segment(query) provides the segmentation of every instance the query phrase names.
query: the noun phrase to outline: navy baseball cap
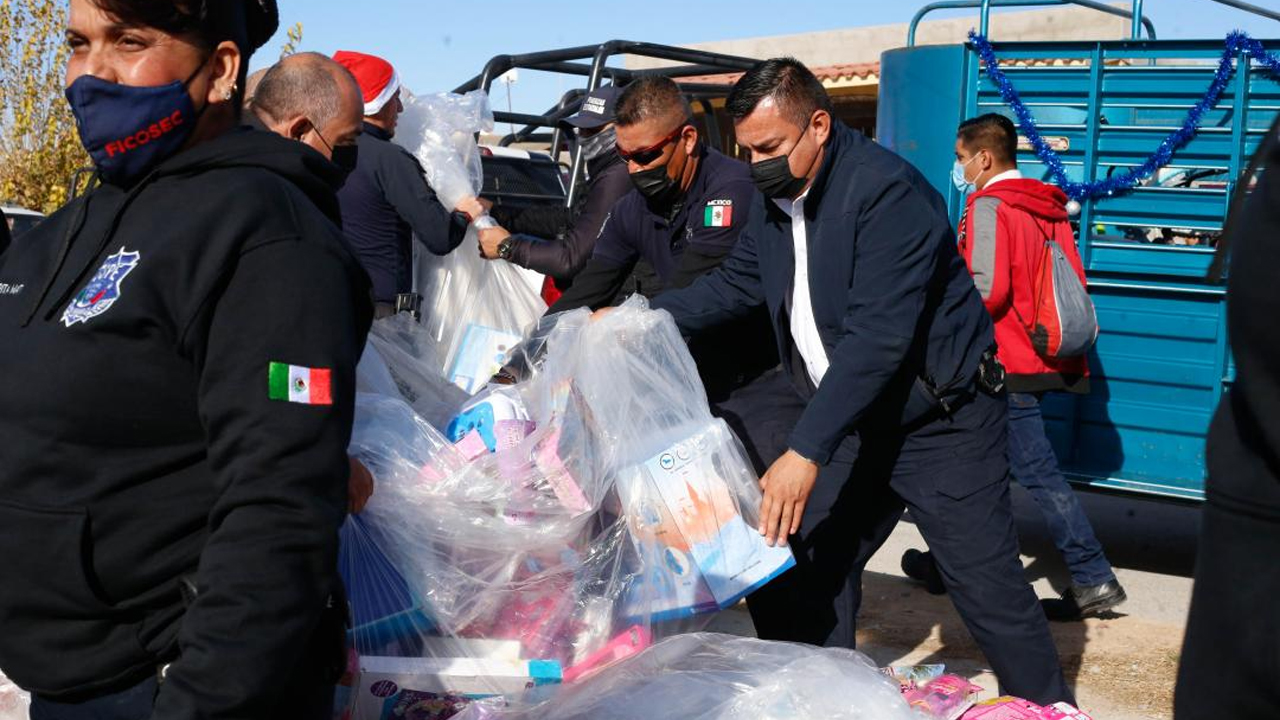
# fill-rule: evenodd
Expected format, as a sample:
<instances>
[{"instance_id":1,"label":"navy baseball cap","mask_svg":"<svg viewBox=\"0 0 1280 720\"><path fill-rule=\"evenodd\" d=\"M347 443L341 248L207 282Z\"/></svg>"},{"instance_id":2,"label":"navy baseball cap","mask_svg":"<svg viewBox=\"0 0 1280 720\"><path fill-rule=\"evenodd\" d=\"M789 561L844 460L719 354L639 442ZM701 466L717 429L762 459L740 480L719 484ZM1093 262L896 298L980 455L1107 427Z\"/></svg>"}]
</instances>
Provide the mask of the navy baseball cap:
<instances>
[{"instance_id":1,"label":"navy baseball cap","mask_svg":"<svg viewBox=\"0 0 1280 720\"><path fill-rule=\"evenodd\" d=\"M617 100L621 93L621 89L614 86L606 86L597 89L585 96L578 113L563 120L563 124L573 127L585 129L594 129L613 121L617 118L615 110Z\"/></svg>"}]
</instances>

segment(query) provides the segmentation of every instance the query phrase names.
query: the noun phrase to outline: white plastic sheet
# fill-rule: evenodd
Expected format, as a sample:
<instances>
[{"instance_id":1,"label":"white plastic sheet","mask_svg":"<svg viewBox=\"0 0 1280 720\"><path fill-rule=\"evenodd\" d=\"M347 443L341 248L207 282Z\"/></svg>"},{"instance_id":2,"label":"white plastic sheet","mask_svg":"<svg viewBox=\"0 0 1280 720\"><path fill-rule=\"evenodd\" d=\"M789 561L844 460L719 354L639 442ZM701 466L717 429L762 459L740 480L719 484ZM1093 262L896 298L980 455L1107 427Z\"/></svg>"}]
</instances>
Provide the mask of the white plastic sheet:
<instances>
[{"instance_id":1,"label":"white plastic sheet","mask_svg":"<svg viewBox=\"0 0 1280 720\"><path fill-rule=\"evenodd\" d=\"M403 99L404 110L399 119L395 141L414 154L423 168L429 183L445 207L453 208L461 199L478 194L483 177L479 151L474 138L475 133L493 131L494 121L488 97L484 91L476 90L465 94L441 93L408 96Z\"/></svg>"},{"instance_id":2,"label":"white plastic sheet","mask_svg":"<svg viewBox=\"0 0 1280 720\"><path fill-rule=\"evenodd\" d=\"M649 720L653 718L679 718L683 720L920 720L903 699L897 684L880 673L871 661L856 651L777 642L700 632L666 639L640 654L609 667L581 684L565 686L552 693L537 688L515 698L474 704L455 717L462 720Z\"/></svg>"}]
</instances>

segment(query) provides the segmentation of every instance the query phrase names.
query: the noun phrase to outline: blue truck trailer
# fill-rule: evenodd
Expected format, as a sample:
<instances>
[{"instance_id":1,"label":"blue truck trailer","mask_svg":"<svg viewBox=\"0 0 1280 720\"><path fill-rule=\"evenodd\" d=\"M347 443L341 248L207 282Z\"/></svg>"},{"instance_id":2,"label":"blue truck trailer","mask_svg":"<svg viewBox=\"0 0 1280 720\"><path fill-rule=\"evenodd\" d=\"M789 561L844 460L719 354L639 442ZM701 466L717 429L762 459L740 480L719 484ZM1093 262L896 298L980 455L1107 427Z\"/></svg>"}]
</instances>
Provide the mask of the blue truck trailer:
<instances>
[{"instance_id":1,"label":"blue truck trailer","mask_svg":"<svg viewBox=\"0 0 1280 720\"><path fill-rule=\"evenodd\" d=\"M956 126L964 119L991 111L1019 121L1007 94L1011 86L1031 115L1042 142L1053 150L1063 177L1031 146L1024 121L1018 161L1025 176L1113 189L1079 201L1078 240L1100 326L1100 336L1089 356L1093 391L1085 396L1050 396L1045 403L1046 421L1063 469L1073 481L1090 487L1189 500L1204 499L1205 439L1212 413L1236 376L1226 334L1225 282L1207 277L1230 199L1252 155L1280 110L1280 74L1263 60L1280 49L1280 41L1158 40L1139 0L1128 10L1087 0L948 0L923 7L912 23L907 46L882 54L877 139L916 165L947 198L953 221L958 221L965 199L949 182ZM987 35L992 7L1067 4L1131 16L1132 36L1129 40L1085 42L1005 42ZM914 32L919 20L934 9L980 7L981 23L975 35L951 45L915 46ZM1108 183L1149 160L1169 137L1190 124L1188 112L1205 101L1216 80L1222 90L1186 143L1176 148L1164 165L1130 189L1115 189ZM1206 9L1216 3L1279 20L1280 13L1235 0L1205 0ZM981 60L985 50L996 63L1004 81Z\"/></svg>"}]
</instances>

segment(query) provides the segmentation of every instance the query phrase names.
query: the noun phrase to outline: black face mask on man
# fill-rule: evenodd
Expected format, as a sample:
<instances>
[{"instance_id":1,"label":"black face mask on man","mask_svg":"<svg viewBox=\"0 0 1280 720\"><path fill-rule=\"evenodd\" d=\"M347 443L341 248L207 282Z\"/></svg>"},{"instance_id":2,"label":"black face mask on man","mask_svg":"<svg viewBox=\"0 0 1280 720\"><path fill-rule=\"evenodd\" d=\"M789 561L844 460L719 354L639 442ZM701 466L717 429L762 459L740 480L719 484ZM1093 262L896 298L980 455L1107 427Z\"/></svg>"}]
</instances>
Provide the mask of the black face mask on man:
<instances>
[{"instance_id":1,"label":"black face mask on man","mask_svg":"<svg viewBox=\"0 0 1280 720\"><path fill-rule=\"evenodd\" d=\"M791 173L789 161L790 156L803 140L803 133L799 142L786 154L753 163L750 168L753 182L766 197L773 199L794 199L802 192L807 181L805 177L797 177ZM810 127L806 127L804 134L808 133Z\"/></svg>"},{"instance_id":2,"label":"black face mask on man","mask_svg":"<svg viewBox=\"0 0 1280 720\"><path fill-rule=\"evenodd\" d=\"M356 169L358 161L359 151L358 145L354 144L339 145L332 148L332 162L346 174L348 175Z\"/></svg>"},{"instance_id":3,"label":"black face mask on man","mask_svg":"<svg viewBox=\"0 0 1280 720\"><path fill-rule=\"evenodd\" d=\"M669 206L679 195L679 184L668 175L668 163L663 165L630 174L632 183L650 205L661 207Z\"/></svg>"},{"instance_id":4,"label":"black face mask on man","mask_svg":"<svg viewBox=\"0 0 1280 720\"><path fill-rule=\"evenodd\" d=\"M342 181L345 185L346 178L357 168L359 150L357 144L332 145L312 122L312 129L330 152L330 160L341 172Z\"/></svg>"}]
</instances>

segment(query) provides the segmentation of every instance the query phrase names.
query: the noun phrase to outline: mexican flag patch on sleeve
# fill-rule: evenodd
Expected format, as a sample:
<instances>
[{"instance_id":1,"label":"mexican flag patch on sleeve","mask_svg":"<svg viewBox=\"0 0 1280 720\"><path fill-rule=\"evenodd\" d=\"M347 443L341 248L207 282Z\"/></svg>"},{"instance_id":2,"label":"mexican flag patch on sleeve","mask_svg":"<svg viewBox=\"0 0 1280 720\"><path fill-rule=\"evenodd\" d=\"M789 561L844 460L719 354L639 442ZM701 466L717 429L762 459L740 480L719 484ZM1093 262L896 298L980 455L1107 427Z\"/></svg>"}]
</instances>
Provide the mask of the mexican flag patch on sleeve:
<instances>
[{"instance_id":1,"label":"mexican flag patch on sleeve","mask_svg":"<svg viewBox=\"0 0 1280 720\"><path fill-rule=\"evenodd\" d=\"M323 368L312 368L276 362L269 362L269 400L314 405L332 405L331 382L331 370Z\"/></svg>"},{"instance_id":2,"label":"mexican flag patch on sleeve","mask_svg":"<svg viewBox=\"0 0 1280 720\"><path fill-rule=\"evenodd\" d=\"M733 204L732 200L713 200L708 202L705 208L704 227L730 227L732 224L732 216Z\"/></svg>"}]
</instances>

